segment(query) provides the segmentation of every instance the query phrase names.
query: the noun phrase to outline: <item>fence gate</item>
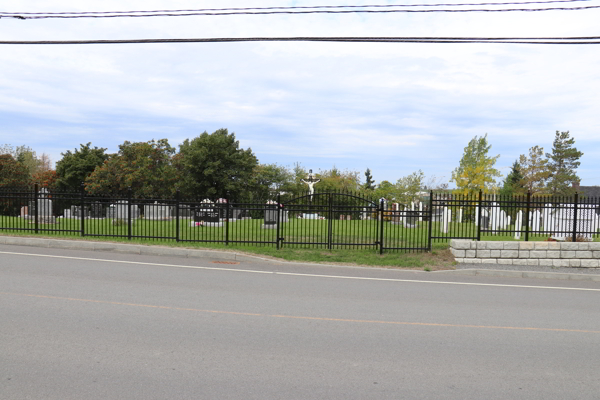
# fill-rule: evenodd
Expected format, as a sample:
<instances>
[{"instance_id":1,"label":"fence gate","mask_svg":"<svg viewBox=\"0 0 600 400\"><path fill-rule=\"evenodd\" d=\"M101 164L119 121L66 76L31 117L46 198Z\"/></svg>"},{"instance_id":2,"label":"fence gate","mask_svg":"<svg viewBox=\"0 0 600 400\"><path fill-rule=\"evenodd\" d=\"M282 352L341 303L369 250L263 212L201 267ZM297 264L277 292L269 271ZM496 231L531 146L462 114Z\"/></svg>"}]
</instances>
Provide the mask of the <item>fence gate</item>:
<instances>
[{"instance_id":1,"label":"fence gate","mask_svg":"<svg viewBox=\"0 0 600 400\"><path fill-rule=\"evenodd\" d=\"M320 247L328 249L339 248L376 248L379 244L379 232L378 205L376 201L348 193L329 192L308 194L285 201L283 207L282 229L280 233L281 242L283 246L305 247Z\"/></svg>"}]
</instances>

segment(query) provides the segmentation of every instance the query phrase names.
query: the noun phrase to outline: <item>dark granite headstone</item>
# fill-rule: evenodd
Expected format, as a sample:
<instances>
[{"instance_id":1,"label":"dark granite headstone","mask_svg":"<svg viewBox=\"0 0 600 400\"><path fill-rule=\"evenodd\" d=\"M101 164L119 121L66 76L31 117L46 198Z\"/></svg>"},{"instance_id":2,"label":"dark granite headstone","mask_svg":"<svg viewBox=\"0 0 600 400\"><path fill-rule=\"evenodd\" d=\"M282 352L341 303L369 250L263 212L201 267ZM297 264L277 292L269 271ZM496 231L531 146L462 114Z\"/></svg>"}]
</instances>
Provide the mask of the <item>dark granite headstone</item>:
<instances>
[{"instance_id":1,"label":"dark granite headstone","mask_svg":"<svg viewBox=\"0 0 600 400\"><path fill-rule=\"evenodd\" d=\"M276 225L277 223L277 217L278 211L277 213L277 208L274 207L272 208L265 209L264 220L265 225Z\"/></svg>"},{"instance_id":2,"label":"dark granite headstone","mask_svg":"<svg viewBox=\"0 0 600 400\"><path fill-rule=\"evenodd\" d=\"M218 209L206 208L205 208L195 210L194 219L195 222L199 222L220 223L220 213Z\"/></svg>"}]
</instances>

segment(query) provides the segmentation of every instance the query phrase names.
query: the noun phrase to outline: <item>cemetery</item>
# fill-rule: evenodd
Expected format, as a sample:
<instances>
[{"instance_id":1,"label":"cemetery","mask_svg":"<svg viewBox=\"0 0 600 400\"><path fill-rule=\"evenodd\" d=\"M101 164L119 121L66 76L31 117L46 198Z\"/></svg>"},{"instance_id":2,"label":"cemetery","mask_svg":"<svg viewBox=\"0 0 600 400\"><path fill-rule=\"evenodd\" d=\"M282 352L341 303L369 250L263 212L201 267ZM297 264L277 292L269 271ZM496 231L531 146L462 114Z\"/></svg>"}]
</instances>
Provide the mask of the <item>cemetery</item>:
<instances>
[{"instance_id":1,"label":"cemetery","mask_svg":"<svg viewBox=\"0 0 600 400\"><path fill-rule=\"evenodd\" d=\"M180 242L230 243L281 247L370 249L380 251L430 251L433 243L447 243L453 239L478 243L485 242L547 241L558 242L591 242L599 239L600 208L596 202L554 202L548 198L528 200L481 195L477 198L440 193L416 198L406 204L381 199L373 200L352 193L332 192L316 193L313 186L319 181L311 171L303 181L310 189L300 197L268 199L251 203L236 203L223 198L196 200L165 199L161 200L85 197L81 194L50 193L44 188L15 202L12 215L0 215L0 230L55 234L154 240L172 240ZM460 259L475 258L466 255Z\"/></svg>"}]
</instances>

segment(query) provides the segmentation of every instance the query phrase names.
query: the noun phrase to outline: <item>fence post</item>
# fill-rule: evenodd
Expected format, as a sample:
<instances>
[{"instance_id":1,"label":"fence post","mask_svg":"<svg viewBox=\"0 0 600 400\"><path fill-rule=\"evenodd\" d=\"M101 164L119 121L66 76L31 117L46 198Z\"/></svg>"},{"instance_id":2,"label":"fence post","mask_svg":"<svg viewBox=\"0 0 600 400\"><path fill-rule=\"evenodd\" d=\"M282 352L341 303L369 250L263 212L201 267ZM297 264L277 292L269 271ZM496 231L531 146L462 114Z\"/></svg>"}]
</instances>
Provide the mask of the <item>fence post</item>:
<instances>
[{"instance_id":1,"label":"fence post","mask_svg":"<svg viewBox=\"0 0 600 400\"><path fill-rule=\"evenodd\" d=\"M132 240L132 226L131 209L132 191L131 187L128 187L128 240Z\"/></svg>"},{"instance_id":2,"label":"fence post","mask_svg":"<svg viewBox=\"0 0 600 400\"><path fill-rule=\"evenodd\" d=\"M433 206L433 199L434 195L432 189L430 192L429 214L428 229L429 232L428 237L428 251L432 251L432 220L433 212L432 214Z\"/></svg>"},{"instance_id":3,"label":"fence post","mask_svg":"<svg viewBox=\"0 0 600 400\"><path fill-rule=\"evenodd\" d=\"M278 193L277 198L277 215L276 236L276 249L279 250L280 248L280 236L281 230L280 232L281 227L282 215L281 215L283 211L281 205L280 200L280 193Z\"/></svg>"},{"instance_id":4,"label":"fence post","mask_svg":"<svg viewBox=\"0 0 600 400\"><path fill-rule=\"evenodd\" d=\"M529 221L530 223L529 215L530 209L531 193L532 192L528 191L527 196L527 200L525 218L525 224L526 228L525 233L525 241L528 241L529 237Z\"/></svg>"},{"instance_id":5,"label":"fence post","mask_svg":"<svg viewBox=\"0 0 600 400\"><path fill-rule=\"evenodd\" d=\"M176 232L175 236L176 242L180 242L180 236L179 232L180 228L180 191L178 188L176 191L175 202L176 211L175 209L176 226Z\"/></svg>"},{"instance_id":6,"label":"fence post","mask_svg":"<svg viewBox=\"0 0 600 400\"><path fill-rule=\"evenodd\" d=\"M38 188L38 183L35 183L34 188L34 221L35 233L38 234L39 232L39 228L38 221L39 217L38 200L38 192L39 186Z\"/></svg>"},{"instance_id":7,"label":"fence post","mask_svg":"<svg viewBox=\"0 0 600 400\"><path fill-rule=\"evenodd\" d=\"M329 193L328 196L328 250L332 250L332 222L333 216L332 209L333 205L332 198L332 193Z\"/></svg>"},{"instance_id":8,"label":"fence post","mask_svg":"<svg viewBox=\"0 0 600 400\"><path fill-rule=\"evenodd\" d=\"M229 207L230 203L229 202L229 197L230 199L229 193L226 193L225 204L224 208L225 214L225 245L228 246L229 242Z\"/></svg>"},{"instance_id":9,"label":"fence post","mask_svg":"<svg viewBox=\"0 0 600 400\"><path fill-rule=\"evenodd\" d=\"M384 254L384 200L380 199L378 220L380 223L380 239L379 243L380 247L380 254Z\"/></svg>"},{"instance_id":10,"label":"fence post","mask_svg":"<svg viewBox=\"0 0 600 400\"><path fill-rule=\"evenodd\" d=\"M578 207L578 192L575 192L574 199L574 211L573 224L572 241L574 244L577 240L577 227L578 219L577 221Z\"/></svg>"},{"instance_id":11,"label":"fence post","mask_svg":"<svg viewBox=\"0 0 600 400\"><path fill-rule=\"evenodd\" d=\"M483 195L481 189L479 192L478 199L479 199L477 207L478 207L477 218L477 241L481 241L481 231L482 211L482 197Z\"/></svg>"},{"instance_id":12,"label":"fence post","mask_svg":"<svg viewBox=\"0 0 600 400\"><path fill-rule=\"evenodd\" d=\"M81 212L80 223L81 237L85 236L85 206L85 187L83 182L82 181L80 188L80 206Z\"/></svg>"}]
</instances>

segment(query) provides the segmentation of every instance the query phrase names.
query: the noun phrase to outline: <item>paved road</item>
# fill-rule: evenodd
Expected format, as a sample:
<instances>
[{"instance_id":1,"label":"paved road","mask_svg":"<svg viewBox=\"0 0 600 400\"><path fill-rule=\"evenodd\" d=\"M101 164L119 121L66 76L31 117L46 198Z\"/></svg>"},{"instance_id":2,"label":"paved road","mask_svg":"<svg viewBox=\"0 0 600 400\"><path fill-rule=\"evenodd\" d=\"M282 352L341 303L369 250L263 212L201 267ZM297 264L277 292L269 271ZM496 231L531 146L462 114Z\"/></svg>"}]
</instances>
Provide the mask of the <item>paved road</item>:
<instances>
[{"instance_id":1,"label":"paved road","mask_svg":"<svg viewBox=\"0 0 600 400\"><path fill-rule=\"evenodd\" d=\"M600 282L471 277L449 274L357 268L311 266L245 261L237 265L219 264L206 260L33 248L2 245L0 251L0 399L438 399L598 399L600 388Z\"/></svg>"}]
</instances>

